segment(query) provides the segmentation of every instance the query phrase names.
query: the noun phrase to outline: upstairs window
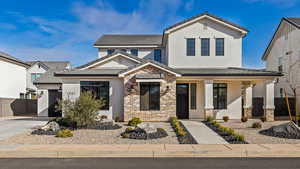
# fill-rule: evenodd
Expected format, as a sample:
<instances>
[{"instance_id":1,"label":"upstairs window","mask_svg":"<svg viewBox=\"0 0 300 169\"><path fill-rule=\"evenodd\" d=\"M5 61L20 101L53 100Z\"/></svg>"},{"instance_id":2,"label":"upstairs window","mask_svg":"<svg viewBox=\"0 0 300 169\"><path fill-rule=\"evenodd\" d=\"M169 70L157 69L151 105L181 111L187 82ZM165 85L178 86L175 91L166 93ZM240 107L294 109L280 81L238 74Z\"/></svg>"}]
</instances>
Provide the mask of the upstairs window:
<instances>
[{"instance_id":1,"label":"upstairs window","mask_svg":"<svg viewBox=\"0 0 300 169\"><path fill-rule=\"evenodd\" d=\"M102 110L109 110L109 82L107 81L82 81L80 82L81 92L91 91L95 98L101 100L99 99L104 100L104 105L99 109Z\"/></svg>"},{"instance_id":2,"label":"upstairs window","mask_svg":"<svg viewBox=\"0 0 300 169\"><path fill-rule=\"evenodd\" d=\"M227 84L223 83L216 83L214 84L213 85L213 101L214 109L227 109Z\"/></svg>"},{"instance_id":3,"label":"upstairs window","mask_svg":"<svg viewBox=\"0 0 300 169\"><path fill-rule=\"evenodd\" d=\"M278 70L279 72L283 72L283 57L279 57L278 60Z\"/></svg>"},{"instance_id":4,"label":"upstairs window","mask_svg":"<svg viewBox=\"0 0 300 169\"><path fill-rule=\"evenodd\" d=\"M155 49L154 52L154 60L161 63L161 49Z\"/></svg>"},{"instance_id":5,"label":"upstairs window","mask_svg":"<svg viewBox=\"0 0 300 169\"><path fill-rule=\"evenodd\" d=\"M114 53L115 49L109 49L108 48L107 53L109 56L110 54Z\"/></svg>"},{"instance_id":6,"label":"upstairs window","mask_svg":"<svg viewBox=\"0 0 300 169\"><path fill-rule=\"evenodd\" d=\"M190 38L186 39L186 49L187 51L186 52L187 56L195 56L195 38Z\"/></svg>"},{"instance_id":7,"label":"upstairs window","mask_svg":"<svg viewBox=\"0 0 300 169\"><path fill-rule=\"evenodd\" d=\"M224 38L216 38L216 56L224 56Z\"/></svg>"},{"instance_id":8,"label":"upstairs window","mask_svg":"<svg viewBox=\"0 0 300 169\"><path fill-rule=\"evenodd\" d=\"M153 82L151 83L140 83L140 110L148 111L149 110L160 110L160 83Z\"/></svg>"},{"instance_id":9,"label":"upstairs window","mask_svg":"<svg viewBox=\"0 0 300 169\"><path fill-rule=\"evenodd\" d=\"M201 38L201 56L209 56L210 54L210 39L208 38Z\"/></svg>"},{"instance_id":10,"label":"upstairs window","mask_svg":"<svg viewBox=\"0 0 300 169\"><path fill-rule=\"evenodd\" d=\"M131 55L136 56L138 56L138 49L131 49L130 51Z\"/></svg>"},{"instance_id":11,"label":"upstairs window","mask_svg":"<svg viewBox=\"0 0 300 169\"><path fill-rule=\"evenodd\" d=\"M33 82L39 78L42 74L40 73L31 73L31 82Z\"/></svg>"}]
</instances>

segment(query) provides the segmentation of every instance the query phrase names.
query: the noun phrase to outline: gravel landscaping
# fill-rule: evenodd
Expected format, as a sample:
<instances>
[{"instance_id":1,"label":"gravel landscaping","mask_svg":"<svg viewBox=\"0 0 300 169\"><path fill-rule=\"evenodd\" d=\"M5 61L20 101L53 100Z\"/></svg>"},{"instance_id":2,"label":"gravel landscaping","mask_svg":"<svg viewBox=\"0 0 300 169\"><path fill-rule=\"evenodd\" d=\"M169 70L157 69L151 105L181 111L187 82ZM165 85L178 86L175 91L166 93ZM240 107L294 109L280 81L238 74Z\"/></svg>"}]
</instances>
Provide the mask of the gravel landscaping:
<instances>
[{"instance_id":1,"label":"gravel landscaping","mask_svg":"<svg viewBox=\"0 0 300 169\"><path fill-rule=\"evenodd\" d=\"M223 122L223 120L219 120L220 124L226 127L229 127L233 129L238 133L244 136L246 141L251 144L298 144L300 143L300 139L291 139L281 138L260 134L260 131L268 129L273 126L275 126L289 122L287 121L282 121L266 122L262 123L260 120L256 119L251 119L244 123L243 123L239 120L230 120L227 122ZM254 122L261 122L263 128L259 129L255 129L251 127Z\"/></svg>"},{"instance_id":2,"label":"gravel landscaping","mask_svg":"<svg viewBox=\"0 0 300 169\"><path fill-rule=\"evenodd\" d=\"M5 140L0 140L0 144L179 144L175 133L169 123L165 122L152 123L158 128L163 128L167 132L168 136L161 138L157 139L143 140L129 139L120 137L120 134L125 130L127 126L123 123L118 123L123 127L115 130L108 130L86 129L79 129L73 131L74 136L69 138L58 138L52 135L51 136L47 135L32 135L30 131L20 134L11 137Z\"/></svg>"}]
</instances>

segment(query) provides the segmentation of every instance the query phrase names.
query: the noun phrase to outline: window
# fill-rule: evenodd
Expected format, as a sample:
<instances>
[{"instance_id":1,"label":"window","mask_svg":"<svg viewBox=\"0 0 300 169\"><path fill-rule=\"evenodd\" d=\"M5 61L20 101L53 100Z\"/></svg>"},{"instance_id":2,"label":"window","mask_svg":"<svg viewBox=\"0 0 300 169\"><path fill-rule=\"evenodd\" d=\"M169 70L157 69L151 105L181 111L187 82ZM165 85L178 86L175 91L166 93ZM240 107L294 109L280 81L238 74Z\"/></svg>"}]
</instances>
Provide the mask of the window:
<instances>
[{"instance_id":1,"label":"window","mask_svg":"<svg viewBox=\"0 0 300 169\"><path fill-rule=\"evenodd\" d=\"M216 38L216 56L224 56L224 38Z\"/></svg>"},{"instance_id":2,"label":"window","mask_svg":"<svg viewBox=\"0 0 300 169\"><path fill-rule=\"evenodd\" d=\"M284 58L280 57L278 59L278 70L279 72L283 72L283 59Z\"/></svg>"},{"instance_id":3,"label":"window","mask_svg":"<svg viewBox=\"0 0 300 169\"><path fill-rule=\"evenodd\" d=\"M210 54L210 39L208 38L201 38L201 56L209 56Z\"/></svg>"},{"instance_id":4,"label":"window","mask_svg":"<svg viewBox=\"0 0 300 169\"><path fill-rule=\"evenodd\" d=\"M161 49L155 49L154 52L154 60L158 62L161 62Z\"/></svg>"},{"instance_id":5,"label":"window","mask_svg":"<svg viewBox=\"0 0 300 169\"><path fill-rule=\"evenodd\" d=\"M186 51L187 49L186 53L187 51L187 56L195 56L195 38L189 38L187 39L186 40Z\"/></svg>"},{"instance_id":6,"label":"window","mask_svg":"<svg viewBox=\"0 0 300 169\"><path fill-rule=\"evenodd\" d=\"M226 109L227 107L227 84L221 83L217 83L213 84L213 101L214 109Z\"/></svg>"},{"instance_id":7,"label":"window","mask_svg":"<svg viewBox=\"0 0 300 169\"><path fill-rule=\"evenodd\" d=\"M103 99L105 101L105 105L99 109L102 110L109 110L109 82L107 81L81 81L80 84L81 88L81 92L87 91L91 91L97 100L98 99Z\"/></svg>"},{"instance_id":8,"label":"window","mask_svg":"<svg viewBox=\"0 0 300 169\"><path fill-rule=\"evenodd\" d=\"M107 52L108 55L114 53L115 49L108 49Z\"/></svg>"},{"instance_id":9,"label":"window","mask_svg":"<svg viewBox=\"0 0 300 169\"><path fill-rule=\"evenodd\" d=\"M20 93L20 99L25 99L25 94L24 93Z\"/></svg>"},{"instance_id":10,"label":"window","mask_svg":"<svg viewBox=\"0 0 300 169\"><path fill-rule=\"evenodd\" d=\"M196 99L197 91L196 93L197 89L196 91L197 85L196 83L193 83L190 85L191 89L191 109L196 109Z\"/></svg>"},{"instance_id":11,"label":"window","mask_svg":"<svg viewBox=\"0 0 300 169\"><path fill-rule=\"evenodd\" d=\"M143 110L160 110L160 83L140 83L140 109Z\"/></svg>"},{"instance_id":12,"label":"window","mask_svg":"<svg viewBox=\"0 0 300 169\"><path fill-rule=\"evenodd\" d=\"M138 49L131 49L130 51L133 56L138 56Z\"/></svg>"},{"instance_id":13,"label":"window","mask_svg":"<svg viewBox=\"0 0 300 169\"><path fill-rule=\"evenodd\" d=\"M39 78L42 74L40 73L31 73L31 82L33 82Z\"/></svg>"}]
</instances>

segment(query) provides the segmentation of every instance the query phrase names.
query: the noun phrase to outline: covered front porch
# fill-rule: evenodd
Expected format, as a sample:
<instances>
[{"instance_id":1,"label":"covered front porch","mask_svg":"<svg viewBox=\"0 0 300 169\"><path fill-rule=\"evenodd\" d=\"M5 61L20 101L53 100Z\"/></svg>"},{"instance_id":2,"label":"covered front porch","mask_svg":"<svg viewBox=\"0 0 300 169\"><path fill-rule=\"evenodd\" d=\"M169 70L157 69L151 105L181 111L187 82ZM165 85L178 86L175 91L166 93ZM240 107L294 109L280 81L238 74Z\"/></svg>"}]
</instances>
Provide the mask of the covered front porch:
<instances>
[{"instance_id":1,"label":"covered front porch","mask_svg":"<svg viewBox=\"0 0 300 169\"><path fill-rule=\"evenodd\" d=\"M202 77L181 77L176 79L176 114L178 118L187 119L203 119L210 116L216 119L221 119L225 116L227 116L231 119L241 119L242 115L252 119L252 106L253 92L260 92L264 99L264 115L268 121L274 121L274 83L275 85L274 77L256 77L258 76L246 77L239 76L233 77ZM255 87L258 83L264 87L258 91Z\"/></svg>"}]
</instances>

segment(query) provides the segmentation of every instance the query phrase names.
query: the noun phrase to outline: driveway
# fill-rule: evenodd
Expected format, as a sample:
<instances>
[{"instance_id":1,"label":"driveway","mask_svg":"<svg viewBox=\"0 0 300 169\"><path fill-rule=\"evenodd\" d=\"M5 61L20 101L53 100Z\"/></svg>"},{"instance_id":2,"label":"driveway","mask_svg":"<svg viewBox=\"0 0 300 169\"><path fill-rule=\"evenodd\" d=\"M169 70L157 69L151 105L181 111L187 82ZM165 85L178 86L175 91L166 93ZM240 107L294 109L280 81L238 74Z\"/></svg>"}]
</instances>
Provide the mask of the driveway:
<instances>
[{"instance_id":1,"label":"driveway","mask_svg":"<svg viewBox=\"0 0 300 169\"><path fill-rule=\"evenodd\" d=\"M44 120L35 119L31 117L25 117L23 118L0 119L0 140L2 140L15 135L26 131L35 127L43 125L47 123L47 122L48 121Z\"/></svg>"}]
</instances>

